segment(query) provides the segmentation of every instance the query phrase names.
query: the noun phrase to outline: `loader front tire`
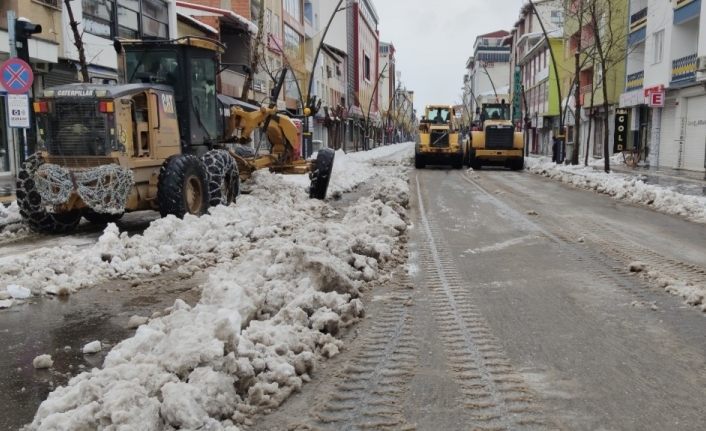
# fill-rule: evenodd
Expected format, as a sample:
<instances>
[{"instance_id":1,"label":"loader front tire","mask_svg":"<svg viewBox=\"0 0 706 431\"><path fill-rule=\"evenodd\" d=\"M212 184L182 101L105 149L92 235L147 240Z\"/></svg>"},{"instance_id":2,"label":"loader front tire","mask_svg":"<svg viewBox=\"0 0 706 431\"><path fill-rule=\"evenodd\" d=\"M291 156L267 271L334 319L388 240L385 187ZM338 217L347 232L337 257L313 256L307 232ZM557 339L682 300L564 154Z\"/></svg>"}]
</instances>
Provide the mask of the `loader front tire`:
<instances>
[{"instance_id":1,"label":"loader front tire","mask_svg":"<svg viewBox=\"0 0 706 431\"><path fill-rule=\"evenodd\" d=\"M160 213L164 217L171 214L182 219L186 214L203 215L209 208L209 196L207 180L208 175L204 166L200 159L192 155L181 155L170 156L162 165L159 176L157 197Z\"/></svg>"},{"instance_id":2,"label":"loader front tire","mask_svg":"<svg viewBox=\"0 0 706 431\"><path fill-rule=\"evenodd\" d=\"M39 154L34 154L27 159L19 173L16 184L16 196L21 215L30 228L34 231L42 233L55 234L67 233L73 231L79 224L82 214L78 211L72 211L64 213L51 213L46 210L42 203L42 199L37 189L34 178L34 174L39 167L43 162Z\"/></svg>"},{"instance_id":3,"label":"loader front tire","mask_svg":"<svg viewBox=\"0 0 706 431\"><path fill-rule=\"evenodd\" d=\"M210 207L221 205L227 206L235 202L240 190L240 178L237 165L234 158L225 150L212 150L202 156L202 161L205 167L208 177L208 192L210 197L209 202Z\"/></svg>"},{"instance_id":4,"label":"loader front tire","mask_svg":"<svg viewBox=\"0 0 706 431\"><path fill-rule=\"evenodd\" d=\"M310 187L310 198L322 200L326 198L327 191L330 180L333 167L335 154L334 150L328 148L324 148L318 151L317 157L314 169L310 174L310 178L311 182Z\"/></svg>"}]
</instances>

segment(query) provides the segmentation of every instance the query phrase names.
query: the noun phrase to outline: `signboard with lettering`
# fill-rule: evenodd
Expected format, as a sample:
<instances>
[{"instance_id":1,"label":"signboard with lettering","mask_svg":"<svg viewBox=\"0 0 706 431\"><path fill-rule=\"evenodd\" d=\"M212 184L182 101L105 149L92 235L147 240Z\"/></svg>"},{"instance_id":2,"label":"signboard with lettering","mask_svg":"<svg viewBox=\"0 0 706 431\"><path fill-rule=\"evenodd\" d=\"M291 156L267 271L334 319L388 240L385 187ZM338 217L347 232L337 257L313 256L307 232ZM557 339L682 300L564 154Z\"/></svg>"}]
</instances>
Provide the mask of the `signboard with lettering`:
<instances>
[{"instance_id":1,"label":"signboard with lettering","mask_svg":"<svg viewBox=\"0 0 706 431\"><path fill-rule=\"evenodd\" d=\"M614 151L615 153L624 151L627 145L628 137L628 110L624 109L616 109L615 120L614 147Z\"/></svg>"},{"instance_id":2,"label":"signboard with lettering","mask_svg":"<svg viewBox=\"0 0 706 431\"><path fill-rule=\"evenodd\" d=\"M654 92L650 93L649 98L649 106L652 107L664 107L665 98L665 94L663 90L662 92Z\"/></svg>"},{"instance_id":3,"label":"signboard with lettering","mask_svg":"<svg viewBox=\"0 0 706 431\"><path fill-rule=\"evenodd\" d=\"M8 125L12 128L30 128L29 98L27 94L8 94L7 97Z\"/></svg>"}]
</instances>

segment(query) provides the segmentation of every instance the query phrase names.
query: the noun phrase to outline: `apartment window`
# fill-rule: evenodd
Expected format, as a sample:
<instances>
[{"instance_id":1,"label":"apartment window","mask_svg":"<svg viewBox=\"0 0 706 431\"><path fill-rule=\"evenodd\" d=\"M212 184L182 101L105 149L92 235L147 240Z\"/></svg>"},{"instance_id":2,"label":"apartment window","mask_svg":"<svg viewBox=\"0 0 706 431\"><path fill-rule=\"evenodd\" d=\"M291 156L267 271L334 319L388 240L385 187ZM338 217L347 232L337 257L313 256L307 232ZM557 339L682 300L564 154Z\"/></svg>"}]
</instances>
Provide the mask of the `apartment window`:
<instances>
[{"instance_id":1,"label":"apartment window","mask_svg":"<svg viewBox=\"0 0 706 431\"><path fill-rule=\"evenodd\" d=\"M289 26L285 24L284 29L284 46L285 50L289 52L294 54L295 56L299 57L302 44L302 36Z\"/></svg>"},{"instance_id":2,"label":"apartment window","mask_svg":"<svg viewBox=\"0 0 706 431\"><path fill-rule=\"evenodd\" d=\"M114 6L114 0L82 0L83 16L83 26L86 32L99 36L110 38L112 34L111 24L113 16Z\"/></svg>"},{"instance_id":3,"label":"apartment window","mask_svg":"<svg viewBox=\"0 0 706 431\"><path fill-rule=\"evenodd\" d=\"M122 38L133 39L139 38L139 11L140 9L139 0L120 0L117 9L118 19L118 36Z\"/></svg>"},{"instance_id":4,"label":"apartment window","mask_svg":"<svg viewBox=\"0 0 706 431\"><path fill-rule=\"evenodd\" d=\"M364 55L364 67L365 79L369 81L371 80L371 69L370 58L366 55Z\"/></svg>"},{"instance_id":5,"label":"apartment window","mask_svg":"<svg viewBox=\"0 0 706 431\"><path fill-rule=\"evenodd\" d=\"M653 49L654 54L653 63L656 64L661 62L663 57L664 30L661 30L653 34L654 50Z\"/></svg>"},{"instance_id":6,"label":"apartment window","mask_svg":"<svg viewBox=\"0 0 706 431\"><path fill-rule=\"evenodd\" d=\"M168 8L166 2L159 0L141 0L143 12L142 22L143 28L143 34L146 36L154 36L162 38L168 37Z\"/></svg>"},{"instance_id":7,"label":"apartment window","mask_svg":"<svg viewBox=\"0 0 706 431\"><path fill-rule=\"evenodd\" d=\"M82 0L83 15L82 20L85 31L91 34L107 38L119 37L136 39L146 37L167 38L169 33L168 4L163 0L105 0Z\"/></svg>"},{"instance_id":8,"label":"apartment window","mask_svg":"<svg viewBox=\"0 0 706 431\"><path fill-rule=\"evenodd\" d=\"M63 3L62 0L35 0L38 1L40 3L58 8L60 8L62 3Z\"/></svg>"},{"instance_id":9,"label":"apartment window","mask_svg":"<svg viewBox=\"0 0 706 431\"><path fill-rule=\"evenodd\" d=\"M272 29L271 31L273 35L279 39L281 39L282 33L282 28L279 14L275 13L274 12L273 17Z\"/></svg>"},{"instance_id":10,"label":"apartment window","mask_svg":"<svg viewBox=\"0 0 706 431\"><path fill-rule=\"evenodd\" d=\"M558 26L563 24L563 11L559 10L553 10L555 11L551 11L551 23Z\"/></svg>"},{"instance_id":11,"label":"apartment window","mask_svg":"<svg viewBox=\"0 0 706 431\"><path fill-rule=\"evenodd\" d=\"M300 0L284 0L284 10L291 16L295 18L298 22L302 22L302 11L301 4Z\"/></svg>"},{"instance_id":12,"label":"apartment window","mask_svg":"<svg viewBox=\"0 0 706 431\"><path fill-rule=\"evenodd\" d=\"M304 6L304 17L307 22L313 25L314 21L314 17L313 6L311 2L312 1L305 1Z\"/></svg>"}]
</instances>

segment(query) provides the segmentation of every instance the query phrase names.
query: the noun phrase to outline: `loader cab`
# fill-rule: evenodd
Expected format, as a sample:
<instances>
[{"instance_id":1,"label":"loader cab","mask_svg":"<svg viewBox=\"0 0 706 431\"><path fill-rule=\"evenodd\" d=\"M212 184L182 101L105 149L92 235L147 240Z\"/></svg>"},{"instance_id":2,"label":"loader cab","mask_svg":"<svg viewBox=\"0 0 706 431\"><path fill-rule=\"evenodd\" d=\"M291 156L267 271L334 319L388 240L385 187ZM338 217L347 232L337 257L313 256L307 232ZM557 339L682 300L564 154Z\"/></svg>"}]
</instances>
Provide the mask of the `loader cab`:
<instances>
[{"instance_id":1,"label":"loader cab","mask_svg":"<svg viewBox=\"0 0 706 431\"><path fill-rule=\"evenodd\" d=\"M481 120L482 124L489 120L491 121L500 122L510 121L510 106L505 103L489 103L487 104L483 104L480 115Z\"/></svg>"},{"instance_id":2,"label":"loader cab","mask_svg":"<svg viewBox=\"0 0 706 431\"><path fill-rule=\"evenodd\" d=\"M219 56L223 51L223 47L219 42L204 38L186 37L170 41L116 41L115 46L119 56L119 66L122 80L126 83L135 83L163 85L173 88L181 142L182 151L198 155L205 153L217 142L221 140L223 127L216 90L216 80L218 72Z\"/></svg>"}]
</instances>

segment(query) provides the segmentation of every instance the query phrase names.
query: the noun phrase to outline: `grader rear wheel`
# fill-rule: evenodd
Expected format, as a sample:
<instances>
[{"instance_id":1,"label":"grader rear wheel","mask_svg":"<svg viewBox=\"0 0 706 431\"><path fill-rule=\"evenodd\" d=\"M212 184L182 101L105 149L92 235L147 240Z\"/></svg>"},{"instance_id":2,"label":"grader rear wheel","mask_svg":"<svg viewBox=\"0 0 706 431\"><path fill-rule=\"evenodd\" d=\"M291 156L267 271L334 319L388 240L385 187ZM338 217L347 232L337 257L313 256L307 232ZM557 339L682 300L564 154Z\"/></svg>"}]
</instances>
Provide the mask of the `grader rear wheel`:
<instances>
[{"instance_id":1,"label":"grader rear wheel","mask_svg":"<svg viewBox=\"0 0 706 431\"><path fill-rule=\"evenodd\" d=\"M335 154L334 150L327 148L319 150L314 169L310 174L311 183L310 188L310 198L318 199L322 200L325 199L332 172Z\"/></svg>"},{"instance_id":2,"label":"grader rear wheel","mask_svg":"<svg viewBox=\"0 0 706 431\"><path fill-rule=\"evenodd\" d=\"M78 211L74 211L63 213L51 213L46 210L42 202L41 195L37 189L34 177L35 172L43 162L39 154L34 154L27 159L19 173L16 185L16 196L21 215L31 229L37 232L54 234L67 233L73 231L79 224L82 214Z\"/></svg>"},{"instance_id":3,"label":"grader rear wheel","mask_svg":"<svg viewBox=\"0 0 706 431\"><path fill-rule=\"evenodd\" d=\"M160 213L163 217L172 214L182 219L186 214L203 215L209 208L209 196L206 170L201 160L192 155L176 155L168 158L161 167L158 183L158 200Z\"/></svg>"}]
</instances>

